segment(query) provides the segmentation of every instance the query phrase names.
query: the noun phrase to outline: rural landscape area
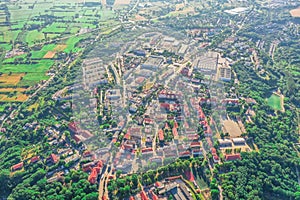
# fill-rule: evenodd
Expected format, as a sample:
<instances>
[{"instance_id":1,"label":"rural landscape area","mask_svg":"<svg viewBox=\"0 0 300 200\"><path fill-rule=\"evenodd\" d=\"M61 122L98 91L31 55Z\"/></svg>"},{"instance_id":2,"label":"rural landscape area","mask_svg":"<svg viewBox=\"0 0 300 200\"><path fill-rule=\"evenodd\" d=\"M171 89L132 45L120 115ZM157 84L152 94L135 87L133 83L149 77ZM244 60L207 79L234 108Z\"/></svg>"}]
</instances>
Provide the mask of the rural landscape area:
<instances>
[{"instance_id":1,"label":"rural landscape area","mask_svg":"<svg viewBox=\"0 0 300 200\"><path fill-rule=\"evenodd\" d=\"M63 0L0 0L0 200L46 200L50 199L101 200L109 199L116 200L184 200L188 199L213 200L300 199L300 91L300 2L295 0Z\"/></svg>"}]
</instances>

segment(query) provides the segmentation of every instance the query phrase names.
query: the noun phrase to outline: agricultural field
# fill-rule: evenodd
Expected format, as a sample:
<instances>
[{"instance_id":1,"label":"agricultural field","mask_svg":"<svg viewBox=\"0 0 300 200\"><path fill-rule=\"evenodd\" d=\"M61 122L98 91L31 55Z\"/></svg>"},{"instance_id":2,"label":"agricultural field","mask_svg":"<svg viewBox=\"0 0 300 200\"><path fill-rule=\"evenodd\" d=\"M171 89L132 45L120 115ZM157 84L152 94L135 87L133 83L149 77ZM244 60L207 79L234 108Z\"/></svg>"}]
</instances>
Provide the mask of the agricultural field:
<instances>
[{"instance_id":1,"label":"agricultural field","mask_svg":"<svg viewBox=\"0 0 300 200\"><path fill-rule=\"evenodd\" d=\"M17 94L10 96L12 95L4 95L0 94L0 102L23 102L27 100L28 98L28 96L24 94L20 93L17 93Z\"/></svg>"},{"instance_id":2,"label":"agricultural field","mask_svg":"<svg viewBox=\"0 0 300 200\"><path fill-rule=\"evenodd\" d=\"M5 4L8 10L0 10L0 17L0 49L2 53L0 63L0 93L1 95L0 102L22 102L28 98L24 93L39 82L50 79L46 72L54 65L54 60L60 58L58 52L73 53L78 52L82 50L82 46L78 45L80 41L90 35L89 32L98 27L102 27L102 23L108 23L103 26L105 30L116 23L112 20L116 18L116 14L114 10L101 7L99 1L89 0L84 1L72 0L57 1L47 0L22 0L18 1L12 1ZM116 1L116 4L129 4L130 0L124 1ZM100 5L91 7L93 5Z\"/></svg>"},{"instance_id":3,"label":"agricultural field","mask_svg":"<svg viewBox=\"0 0 300 200\"><path fill-rule=\"evenodd\" d=\"M2 74L0 77L0 85L3 86L7 87L12 86L16 86L19 82L25 75L25 73L13 73L11 74Z\"/></svg>"}]
</instances>

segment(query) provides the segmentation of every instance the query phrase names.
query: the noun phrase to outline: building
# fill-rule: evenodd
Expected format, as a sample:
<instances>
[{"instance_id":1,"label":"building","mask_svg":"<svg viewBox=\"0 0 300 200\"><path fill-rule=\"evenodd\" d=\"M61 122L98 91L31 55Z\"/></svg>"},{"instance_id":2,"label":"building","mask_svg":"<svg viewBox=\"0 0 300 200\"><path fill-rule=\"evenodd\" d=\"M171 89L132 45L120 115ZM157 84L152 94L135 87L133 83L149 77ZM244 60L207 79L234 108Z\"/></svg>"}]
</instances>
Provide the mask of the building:
<instances>
[{"instance_id":1,"label":"building","mask_svg":"<svg viewBox=\"0 0 300 200\"><path fill-rule=\"evenodd\" d=\"M231 154L225 155L225 161L242 160L241 159L241 157L239 153L237 154Z\"/></svg>"},{"instance_id":2,"label":"building","mask_svg":"<svg viewBox=\"0 0 300 200\"><path fill-rule=\"evenodd\" d=\"M52 153L46 160L47 164L48 163L56 164L59 160L59 157Z\"/></svg>"},{"instance_id":3,"label":"building","mask_svg":"<svg viewBox=\"0 0 300 200\"><path fill-rule=\"evenodd\" d=\"M15 171L19 170L23 168L24 164L25 163L21 162L17 164L12 166L11 169L11 171Z\"/></svg>"},{"instance_id":4,"label":"building","mask_svg":"<svg viewBox=\"0 0 300 200\"><path fill-rule=\"evenodd\" d=\"M93 59L88 59L84 60L82 65L83 77L83 83L86 88L90 88L91 89L96 86L100 84L105 84L109 82L105 76L106 70L101 59L97 58L91 58Z\"/></svg>"},{"instance_id":5,"label":"building","mask_svg":"<svg viewBox=\"0 0 300 200\"><path fill-rule=\"evenodd\" d=\"M232 138L232 142L233 142L235 146L242 146L246 145L246 142L244 138Z\"/></svg>"},{"instance_id":6,"label":"building","mask_svg":"<svg viewBox=\"0 0 300 200\"><path fill-rule=\"evenodd\" d=\"M35 156L30 159L30 163L34 163L40 160L40 157L39 156Z\"/></svg>"},{"instance_id":7,"label":"building","mask_svg":"<svg viewBox=\"0 0 300 200\"><path fill-rule=\"evenodd\" d=\"M228 139L218 139L220 149L221 148L232 147L232 141Z\"/></svg>"},{"instance_id":8,"label":"building","mask_svg":"<svg viewBox=\"0 0 300 200\"><path fill-rule=\"evenodd\" d=\"M161 142L165 141L164 140L164 133L162 129L161 128L158 132L159 140Z\"/></svg>"},{"instance_id":9,"label":"building","mask_svg":"<svg viewBox=\"0 0 300 200\"><path fill-rule=\"evenodd\" d=\"M218 64L217 71L218 69L217 76L218 74L218 79L224 81L230 81L231 79L231 67L230 67L228 62L227 59L223 58L219 58L218 60Z\"/></svg>"},{"instance_id":10,"label":"building","mask_svg":"<svg viewBox=\"0 0 300 200\"><path fill-rule=\"evenodd\" d=\"M164 58L159 56L152 56L148 57L148 58L144 64L142 64L141 69L151 70L153 71L157 71L161 66L164 61Z\"/></svg>"},{"instance_id":11,"label":"building","mask_svg":"<svg viewBox=\"0 0 300 200\"><path fill-rule=\"evenodd\" d=\"M216 75L217 71L217 67L219 55L217 52L207 52L207 53L199 57L198 62L194 69L198 70L204 74L205 75L210 75L208 76Z\"/></svg>"}]
</instances>

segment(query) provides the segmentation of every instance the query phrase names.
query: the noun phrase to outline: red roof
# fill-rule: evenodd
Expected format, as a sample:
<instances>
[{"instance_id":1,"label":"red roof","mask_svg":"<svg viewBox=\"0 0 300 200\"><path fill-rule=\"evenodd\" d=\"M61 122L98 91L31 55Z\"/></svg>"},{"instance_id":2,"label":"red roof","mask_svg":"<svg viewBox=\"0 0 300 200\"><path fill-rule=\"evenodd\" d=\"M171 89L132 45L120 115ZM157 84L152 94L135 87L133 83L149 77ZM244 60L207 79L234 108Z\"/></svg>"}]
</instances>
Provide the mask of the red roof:
<instances>
[{"instance_id":1,"label":"red roof","mask_svg":"<svg viewBox=\"0 0 300 200\"><path fill-rule=\"evenodd\" d=\"M153 151L153 150L150 146L149 148L145 148L141 150L143 154L144 153Z\"/></svg>"},{"instance_id":2,"label":"red roof","mask_svg":"<svg viewBox=\"0 0 300 200\"><path fill-rule=\"evenodd\" d=\"M152 196L152 200L158 200L159 199L157 195L152 191L150 192Z\"/></svg>"},{"instance_id":3,"label":"red roof","mask_svg":"<svg viewBox=\"0 0 300 200\"><path fill-rule=\"evenodd\" d=\"M77 127L78 123L74 122L72 122L68 124L68 127L71 131L76 132L80 130L81 129Z\"/></svg>"},{"instance_id":4,"label":"red roof","mask_svg":"<svg viewBox=\"0 0 300 200\"><path fill-rule=\"evenodd\" d=\"M214 158L214 160L218 161L219 159L220 158L216 155L212 157Z\"/></svg>"},{"instance_id":5,"label":"red roof","mask_svg":"<svg viewBox=\"0 0 300 200\"><path fill-rule=\"evenodd\" d=\"M100 162L99 160L97 166L99 167L103 167L103 161L100 160Z\"/></svg>"},{"instance_id":6,"label":"red roof","mask_svg":"<svg viewBox=\"0 0 300 200\"><path fill-rule=\"evenodd\" d=\"M174 128L178 129L176 128L178 128L178 124L176 120L174 122Z\"/></svg>"},{"instance_id":7,"label":"red roof","mask_svg":"<svg viewBox=\"0 0 300 200\"><path fill-rule=\"evenodd\" d=\"M217 152L215 148L211 148L210 150L213 155L217 153L215 152Z\"/></svg>"},{"instance_id":8,"label":"red roof","mask_svg":"<svg viewBox=\"0 0 300 200\"><path fill-rule=\"evenodd\" d=\"M196 147L200 146L200 142L191 142L190 146L192 147Z\"/></svg>"},{"instance_id":9,"label":"red roof","mask_svg":"<svg viewBox=\"0 0 300 200\"><path fill-rule=\"evenodd\" d=\"M139 194L141 195L141 199L144 200L148 200L149 199L147 195L144 190Z\"/></svg>"},{"instance_id":10,"label":"red roof","mask_svg":"<svg viewBox=\"0 0 300 200\"><path fill-rule=\"evenodd\" d=\"M18 170L22 168L23 168L23 162L21 162L17 164L12 166L11 168L13 171Z\"/></svg>"},{"instance_id":11,"label":"red roof","mask_svg":"<svg viewBox=\"0 0 300 200\"><path fill-rule=\"evenodd\" d=\"M161 103L160 106L161 108L170 109L170 104L168 103Z\"/></svg>"},{"instance_id":12,"label":"red roof","mask_svg":"<svg viewBox=\"0 0 300 200\"><path fill-rule=\"evenodd\" d=\"M30 163L34 163L38 161L40 158L39 156L34 156L36 157L32 157L30 161Z\"/></svg>"},{"instance_id":13,"label":"red roof","mask_svg":"<svg viewBox=\"0 0 300 200\"><path fill-rule=\"evenodd\" d=\"M112 141L112 143L116 143L117 142L117 138L113 138Z\"/></svg>"},{"instance_id":14,"label":"red roof","mask_svg":"<svg viewBox=\"0 0 300 200\"><path fill-rule=\"evenodd\" d=\"M155 181L155 186L158 187L162 186L162 183L158 181L156 183Z\"/></svg>"},{"instance_id":15,"label":"red roof","mask_svg":"<svg viewBox=\"0 0 300 200\"><path fill-rule=\"evenodd\" d=\"M162 129L161 128L158 132L160 142L161 141L165 140L164 139L164 133Z\"/></svg>"},{"instance_id":16,"label":"red roof","mask_svg":"<svg viewBox=\"0 0 300 200\"><path fill-rule=\"evenodd\" d=\"M130 196L129 200L134 200L134 197L132 196Z\"/></svg>"},{"instance_id":17,"label":"red roof","mask_svg":"<svg viewBox=\"0 0 300 200\"><path fill-rule=\"evenodd\" d=\"M174 127L172 130L173 136L176 137L178 136L178 133L176 128Z\"/></svg>"},{"instance_id":18,"label":"red roof","mask_svg":"<svg viewBox=\"0 0 300 200\"><path fill-rule=\"evenodd\" d=\"M144 121L145 124L152 124L153 122L153 120L149 118L145 118Z\"/></svg>"},{"instance_id":19,"label":"red roof","mask_svg":"<svg viewBox=\"0 0 300 200\"><path fill-rule=\"evenodd\" d=\"M92 184L96 183L97 177L98 176L97 169L93 168L92 172L91 173L88 178L88 181Z\"/></svg>"},{"instance_id":20,"label":"red roof","mask_svg":"<svg viewBox=\"0 0 300 200\"><path fill-rule=\"evenodd\" d=\"M47 159L49 161L50 161L55 164L56 163L59 161L59 157L52 153Z\"/></svg>"},{"instance_id":21,"label":"red roof","mask_svg":"<svg viewBox=\"0 0 300 200\"><path fill-rule=\"evenodd\" d=\"M129 131L124 135L124 139L129 139L130 135Z\"/></svg>"},{"instance_id":22,"label":"red roof","mask_svg":"<svg viewBox=\"0 0 300 200\"><path fill-rule=\"evenodd\" d=\"M225 160L228 161L237 160L237 159L241 160L241 158L240 154L231 154L229 155L225 155Z\"/></svg>"},{"instance_id":23,"label":"red roof","mask_svg":"<svg viewBox=\"0 0 300 200\"><path fill-rule=\"evenodd\" d=\"M77 143L81 142L81 140L78 135L74 134L76 135L73 135L72 137L76 142Z\"/></svg>"}]
</instances>

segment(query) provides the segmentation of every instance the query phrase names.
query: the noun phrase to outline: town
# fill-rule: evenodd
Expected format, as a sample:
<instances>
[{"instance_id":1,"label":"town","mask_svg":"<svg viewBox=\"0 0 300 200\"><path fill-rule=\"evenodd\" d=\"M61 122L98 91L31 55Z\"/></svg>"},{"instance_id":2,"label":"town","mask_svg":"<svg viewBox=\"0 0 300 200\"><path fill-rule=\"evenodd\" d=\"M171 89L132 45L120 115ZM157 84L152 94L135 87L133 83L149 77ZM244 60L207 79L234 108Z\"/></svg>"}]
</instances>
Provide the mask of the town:
<instances>
[{"instance_id":1,"label":"town","mask_svg":"<svg viewBox=\"0 0 300 200\"><path fill-rule=\"evenodd\" d=\"M298 15L299 5L298 1L216 1L141 1L137 0L127 1L109 0L97 2L90 0L61 2L24 0L20 2L9 1L1 4L0 18L7 16L0 23L0 29L4 31L0 36L1 59L0 72L0 168L0 197L6 199L56 199L171 199L297 199L299 195L298 181L299 133L299 74L298 63L299 19ZM28 14L25 23L16 12L25 8L30 10L37 9L36 13ZM11 31L12 35L8 36L6 31Z\"/></svg>"}]
</instances>

